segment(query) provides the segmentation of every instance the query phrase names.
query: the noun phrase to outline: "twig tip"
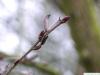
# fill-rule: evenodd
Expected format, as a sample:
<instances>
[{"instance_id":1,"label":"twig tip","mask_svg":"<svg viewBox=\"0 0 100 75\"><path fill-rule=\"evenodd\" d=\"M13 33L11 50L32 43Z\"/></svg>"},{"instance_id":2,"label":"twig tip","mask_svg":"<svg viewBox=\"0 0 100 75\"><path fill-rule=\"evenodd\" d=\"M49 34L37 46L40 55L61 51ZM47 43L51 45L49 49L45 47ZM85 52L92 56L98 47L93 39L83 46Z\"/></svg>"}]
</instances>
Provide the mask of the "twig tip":
<instances>
[{"instance_id":1,"label":"twig tip","mask_svg":"<svg viewBox=\"0 0 100 75\"><path fill-rule=\"evenodd\" d=\"M62 19L62 23L64 23L70 19L70 16L66 16Z\"/></svg>"}]
</instances>

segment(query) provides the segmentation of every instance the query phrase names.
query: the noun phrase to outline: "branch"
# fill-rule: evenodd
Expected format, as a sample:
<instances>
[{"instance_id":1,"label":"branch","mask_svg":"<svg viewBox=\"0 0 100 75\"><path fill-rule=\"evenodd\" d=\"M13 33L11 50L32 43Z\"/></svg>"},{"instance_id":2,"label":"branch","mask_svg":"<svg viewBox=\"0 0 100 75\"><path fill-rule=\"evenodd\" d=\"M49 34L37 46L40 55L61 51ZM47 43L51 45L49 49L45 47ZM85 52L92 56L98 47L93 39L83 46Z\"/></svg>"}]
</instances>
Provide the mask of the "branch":
<instances>
[{"instance_id":1,"label":"branch","mask_svg":"<svg viewBox=\"0 0 100 75\"><path fill-rule=\"evenodd\" d=\"M46 41L48 37L48 36L50 33L51 32L59 26L64 23L68 21L70 17L68 16L66 16L62 19L58 18L60 19L58 20L57 21L54 25L55 26L49 29L48 30L46 24L48 23L44 24L44 30L42 31L41 32L39 36L38 41L27 51L29 52L27 52L19 59L12 64L14 65L11 65L9 69L6 71L4 72L6 72L5 75L9 75L12 70L26 57L31 51L35 50L39 50L41 47ZM44 18L47 19L50 17L48 15L48 18Z\"/></svg>"}]
</instances>

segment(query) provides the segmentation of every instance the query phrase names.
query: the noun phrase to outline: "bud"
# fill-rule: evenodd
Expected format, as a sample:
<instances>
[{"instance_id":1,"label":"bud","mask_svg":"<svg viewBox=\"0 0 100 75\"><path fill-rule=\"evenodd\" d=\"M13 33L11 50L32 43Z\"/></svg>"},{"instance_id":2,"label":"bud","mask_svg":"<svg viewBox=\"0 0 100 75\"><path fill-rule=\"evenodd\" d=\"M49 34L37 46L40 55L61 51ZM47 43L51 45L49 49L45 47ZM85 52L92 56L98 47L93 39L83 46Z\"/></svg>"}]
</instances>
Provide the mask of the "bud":
<instances>
[{"instance_id":1,"label":"bud","mask_svg":"<svg viewBox=\"0 0 100 75\"><path fill-rule=\"evenodd\" d=\"M61 23L64 23L70 19L70 16L65 16L61 21Z\"/></svg>"}]
</instances>

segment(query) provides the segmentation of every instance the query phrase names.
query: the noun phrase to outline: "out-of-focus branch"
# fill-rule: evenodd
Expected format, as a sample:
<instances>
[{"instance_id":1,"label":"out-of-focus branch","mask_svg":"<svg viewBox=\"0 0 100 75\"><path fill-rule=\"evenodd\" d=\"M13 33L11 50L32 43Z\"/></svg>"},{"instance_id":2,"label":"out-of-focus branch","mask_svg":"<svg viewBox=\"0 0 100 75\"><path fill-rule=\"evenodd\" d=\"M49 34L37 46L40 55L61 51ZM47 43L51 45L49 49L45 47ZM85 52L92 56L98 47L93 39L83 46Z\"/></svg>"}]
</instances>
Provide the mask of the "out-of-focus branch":
<instances>
[{"instance_id":1,"label":"out-of-focus branch","mask_svg":"<svg viewBox=\"0 0 100 75\"><path fill-rule=\"evenodd\" d=\"M39 63L33 62L30 60L26 59L21 62L21 63L26 66L32 67L36 67L39 71L41 71L45 73L47 73L51 75L61 75L58 70L57 70L53 67L47 64Z\"/></svg>"},{"instance_id":2,"label":"out-of-focus branch","mask_svg":"<svg viewBox=\"0 0 100 75\"><path fill-rule=\"evenodd\" d=\"M5 71L6 72L5 75L9 75L10 72L32 51L34 50L39 50L41 47L46 41L48 37L48 35L50 34L50 32L52 32L55 29L62 24L68 21L70 17L69 16L65 16L64 18L61 19L59 18L56 23L54 24L54 27L52 27L50 29L44 28L44 30L43 31L41 31L40 35L38 36L39 38L38 38L38 41L29 49L28 52L25 53L22 57L13 63L10 67L9 69L7 69L7 71ZM46 26L43 26L46 27ZM48 19L48 18L47 18ZM46 25L46 24L45 24ZM3 75L4 75L4 74Z\"/></svg>"},{"instance_id":3,"label":"out-of-focus branch","mask_svg":"<svg viewBox=\"0 0 100 75\"><path fill-rule=\"evenodd\" d=\"M46 64L40 63L32 62L32 60L28 59L24 59L24 60L20 62L20 64L30 67L34 68L32 67L34 67L38 69L40 71L47 73L51 75L60 75L60 74L57 70L53 69L55 68ZM15 61L17 59L15 58L10 58L11 56L5 54L0 52L0 58L3 58L1 60L9 57L9 62L11 62L11 63Z\"/></svg>"}]
</instances>

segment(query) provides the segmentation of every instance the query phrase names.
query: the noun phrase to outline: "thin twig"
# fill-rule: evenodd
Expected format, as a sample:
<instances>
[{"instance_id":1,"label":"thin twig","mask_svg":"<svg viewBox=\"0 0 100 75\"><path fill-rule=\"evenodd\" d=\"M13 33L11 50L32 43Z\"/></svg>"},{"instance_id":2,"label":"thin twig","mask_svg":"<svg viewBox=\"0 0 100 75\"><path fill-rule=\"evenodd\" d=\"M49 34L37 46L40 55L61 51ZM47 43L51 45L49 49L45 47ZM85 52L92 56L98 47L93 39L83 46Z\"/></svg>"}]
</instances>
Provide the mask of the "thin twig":
<instances>
[{"instance_id":1,"label":"thin twig","mask_svg":"<svg viewBox=\"0 0 100 75\"><path fill-rule=\"evenodd\" d=\"M9 75L12 70L26 57L31 51L35 50L39 50L41 47L46 41L50 32L51 32L56 28L62 24L69 20L70 17L68 16L66 16L62 19L58 18L60 19L53 25L55 26L50 29L47 29L47 21L45 20L48 20L49 16L48 14L47 18L45 18L44 30L42 31L41 32L39 36L38 40L26 53L19 59L10 67L5 75Z\"/></svg>"},{"instance_id":2,"label":"thin twig","mask_svg":"<svg viewBox=\"0 0 100 75\"><path fill-rule=\"evenodd\" d=\"M52 32L54 29L58 27L62 24L66 22L70 19L70 16L66 16L62 19L60 19L60 16L57 22L55 23L53 24L55 25L51 25L53 26L49 28L51 29L48 29L48 33Z\"/></svg>"},{"instance_id":3,"label":"thin twig","mask_svg":"<svg viewBox=\"0 0 100 75\"><path fill-rule=\"evenodd\" d=\"M27 51L21 58L14 62L14 63L10 68L6 75L9 75L10 72L22 61L31 51L35 48L39 41L38 40L32 48L29 48L31 49Z\"/></svg>"}]
</instances>

